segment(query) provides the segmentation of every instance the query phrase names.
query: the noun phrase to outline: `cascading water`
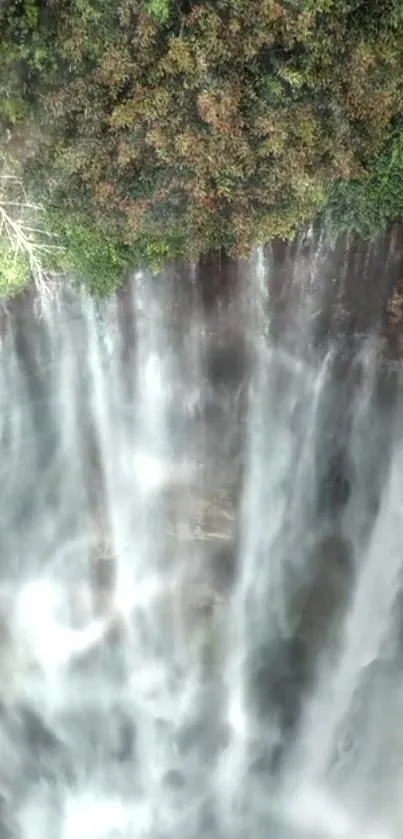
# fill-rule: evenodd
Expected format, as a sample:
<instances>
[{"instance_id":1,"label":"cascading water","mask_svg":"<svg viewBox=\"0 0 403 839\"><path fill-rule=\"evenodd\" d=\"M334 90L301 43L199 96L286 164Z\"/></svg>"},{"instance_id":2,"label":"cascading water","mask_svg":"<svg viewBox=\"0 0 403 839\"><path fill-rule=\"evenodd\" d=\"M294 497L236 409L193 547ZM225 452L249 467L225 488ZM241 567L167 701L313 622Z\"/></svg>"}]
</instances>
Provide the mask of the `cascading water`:
<instances>
[{"instance_id":1,"label":"cascading water","mask_svg":"<svg viewBox=\"0 0 403 839\"><path fill-rule=\"evenodd\" d=\"M131 326L123 329L117 303L100 304L67 287L35 317L28 304L3 323L0 374L1 505L0 510L0 835L8 839L227 839L331 839L398 839L403 834L401 713L403 697L401 668L403 543L401 403L397 378L389 384L380 380L376 347L371 339L345 357L334 340L319 348L312 339L316 307L326 306L321 282L323 241L301 273L296 319L284 339L272 328L276 310L270 298L271 259L260 250L228 300L206 307L193 270L187 288L173 270L158 278L139 275L132 279Z\"/></svg>"}]
</instances>

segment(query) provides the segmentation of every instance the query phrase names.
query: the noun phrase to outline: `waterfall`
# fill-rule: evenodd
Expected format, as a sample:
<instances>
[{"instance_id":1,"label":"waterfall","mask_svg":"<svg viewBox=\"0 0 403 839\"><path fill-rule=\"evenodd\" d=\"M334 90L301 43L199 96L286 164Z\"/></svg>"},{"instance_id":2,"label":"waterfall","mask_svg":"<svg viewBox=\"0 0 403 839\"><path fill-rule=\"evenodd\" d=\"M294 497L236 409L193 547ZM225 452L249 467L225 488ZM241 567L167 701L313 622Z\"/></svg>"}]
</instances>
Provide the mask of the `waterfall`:
<instances>
[{"instance_id":1,"label":"waterfall","mask_svg":"<svg viewBox=\"0 0 403 839\"><path fill-rule=\"evenodd\" d=\"M403 829L401 708L403 699L402 658L403 486L402 390L399 373L386 374L373 323L357 341L332 327L331 308L342 304L348 287L346 262L336 271L324 239L310 230L283 268L280 288L275 251L262 247L224 283L211 278L210 290L201 281L198 266L133 276L124 300L97 301L68 284L39 308L28 298L19 302L2 321L0 339L0 633L0 834L8 839L303 839L398 839Z\"/></svg>"}]
</instances>

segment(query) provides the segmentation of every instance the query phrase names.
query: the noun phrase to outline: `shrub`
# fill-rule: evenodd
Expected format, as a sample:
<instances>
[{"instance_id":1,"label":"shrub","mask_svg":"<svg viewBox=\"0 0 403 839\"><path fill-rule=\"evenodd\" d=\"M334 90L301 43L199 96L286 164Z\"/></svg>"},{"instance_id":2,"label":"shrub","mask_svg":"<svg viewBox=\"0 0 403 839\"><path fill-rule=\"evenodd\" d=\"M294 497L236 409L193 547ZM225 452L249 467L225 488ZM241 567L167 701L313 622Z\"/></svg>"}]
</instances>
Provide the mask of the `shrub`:
<instances>
[{"instance_id":1,"label":"shrub","mask_svg":"<svg viewBox=\"0 0 403 839\"><path fill-rule=\"evenodd\" d=\"M52 268L66 273L73 277L77 282L86 284L93 293L100 296L107 296L123 282L129 263L129 257L127 249L111 234L89 223L82 217L63 214L54 211L49 213L47 219L49 228L53 230L57 236L61 249L53 259Z\"/></svg>"},{"instance_id":2,"label":"shrub","mask_svg":"<svg viewBox=\"0 0 403 839\"><path fill-rule=\"evenodd\" d=\"M286 237L319 213L337 230L353 229L368 235L401 216L401 136L395 133L403 99L403 33L400 0L260 0L47 0L11 0L0 7L0 128L8 149L19 160L25 189L52 214L65 250L58 260L102 295L120 283L128 266L146 261L155 269L165 260L225 246L233 253L247 253L256 242L272 236Z\"/></svg>"},{"instance_id":3,"label":"shrub","mask_svg":"<svg viewBox=\"0 0 403 839\"><path fill-rule=\"evenodd\" d=\"M16 253L9 242L2 236L0 242L0 298L10 298L21 292L28 282L30 277L30 270L28 258L23 252Z\"/></svg>"},{"instance_id":4,"label":"shrub","mask_svg":"<svg viewBox=\"0 0 403 839\"><path fill-rule=\"evenodd\" d=\"M327 204L322 215L333 236L345 232L354 232L365 238L369 238L385 229L388 224L403 219L403 130L397 130L382 154L375 158L369 166L365 177L361 180L339 181L331 188Z\"/></svg>"},{"instance_id":5,"label":"shrub","mask_svg":"<svg viewBox=\"0 0 403 839\"><path fill-rule=\"evenodd\" d=\"M169 19L170 13L170 0L148 0L146 7L147 11L158 23L162 25L167 23Z\"/></svg>"}]
</instances>

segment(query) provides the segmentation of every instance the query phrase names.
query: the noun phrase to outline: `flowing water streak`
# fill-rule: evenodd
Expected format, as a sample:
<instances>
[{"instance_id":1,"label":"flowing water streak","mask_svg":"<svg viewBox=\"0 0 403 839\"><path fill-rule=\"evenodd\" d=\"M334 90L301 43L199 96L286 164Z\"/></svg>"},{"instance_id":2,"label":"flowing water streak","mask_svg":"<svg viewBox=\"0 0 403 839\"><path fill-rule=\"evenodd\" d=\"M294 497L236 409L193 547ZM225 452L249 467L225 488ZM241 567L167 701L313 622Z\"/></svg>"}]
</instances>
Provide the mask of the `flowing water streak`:
<instances>
[{"instance_id":1,"label":"flowing water streak","mask_svg":"<svg viewBox=\"0 0 403 839\"><path fill-rule=\"evenodd\" d=\"M403 467L403 445L398 442L392 455L391 464L378 515L368 547L361 561L351 605L346 617L340 656L333 673L325 675L311 710L311 722L306 733L308 756L308 764L303 771L309 778L318 779L325 778L330 769L340 727L351 707L352 700L360 684L364 670L384 656L388 657L388 645L393 644L395 635L394 605L400 589L403 566L403 510L401 502L401 479ZM387 562L380 562L380 551L385 551Z\"/></svg>"},{"instance_id":2,"label":"flowing water streak","mask_svg":"<svg viewBox=\"0 0 403 839\"><path fill-rule=\"evenodd\" d=\"M3 382L12 380L13 390L1 389L8 402L2 406L3 445L7 446L9 474L3 476L3 498L9 497L7 517L3 508L3 552L6 541L12 597L16 642L30 649L21 674L23 695L41 717L75 752L80 791L65 789L65 836L77 838L81 813L82 831L91 830L84 818L87 807L93 836L98 835L94 809L104 808L103 829L123 829L133 822L171 833L184 805L171 798L165 779L175 764L174 737L189 703L189 683L194 685L191 661L181 662L186 668L180 679L181 647L172 619L171 586L174 569L167 550L166 517L161 489L171 478L170 471L183 468L172 460L169 420L174 388L181 385L164 325L169 323L169 286L152 287L152 279L138 276L136 285L138 344L135 402L125 405L120 365L120 348L114 330L113 304L106 309L83 297L65 300L61 310L45 307L40 324L21 323L16 340L22 346L13 351L13 331L6 337L3 347L6 358L2 371ZM86 739L78 722L78 740L69 720L70 714L105 713L112 720L117 706L122 706L137 731L137 778L129 802L122 801L121 781L109 805L105 785L108 766L97 765L89 779L84 770ZM112 672L107 660L78 673L69 673L75 658L87 654L102 641L112 615L99 619L91 615L91 601L81 601L81 628L69 628L69 606L90 584L94 532L87 534L95 516L100 529L100 550L108 553L102 560L115 567L114 609L124 618L123 670L115 681L120 652L115 650ZM20 496L27 499L26 544L31 543L17 585L13 585L19 552L25 551L16 521ZM21 830L30 838L37 826L29 824L29 814L46 806L38 789L35 806L29 796L18 814ZM197 351L190 363L192 377L198 379ZM39 443L44 429L48 430L51 447ZM27 476L21 471L21 456L29 466ZM29 397L34 386L40 395L33 402ZM188 782L198 767L188 765ZM16 458L9 438L17 448Z\"/></svg>"},{"instance_id":3,"label":"flowing water streak","mask_svg":"<svg viewBox=\"0 0 403 839\"><path fill-rule=\"evenodd\" d=\"M249 384L247 448L248 456L246 481L251 491L244 500L242 535L240 553L243 558L248 550L249 563L242 563L230 613L228 631L229 660L225 676L227 703L226 715L229 728L229 745L219 760L217 769L218 803L222 818L231 824L233 819L239 818L244 803L241 794L244 787L244 779L248 771L248 753L249 743L254 737L253 724L248 715L248 701L245 678L245 670L248 653L246 645L248 616L246 612L248 592L253 584L258 546L254 544L249 546L245 540L245 536L254 538L256 532L249 529L250 517L255 515L256 503L261 502L261 486L257 484L257 470L262 454L259 443L261 434L260 423L262 380L265 375L265 357L268 351L266 338L269 325L267 320L268 284L268 267L263 248L258 248L251 274L247 278L242 302L245 307L253 308L252 327L255 344L254 373L255 381Z\"/></svg>"},{"instance_id":4,"label":"flowing water streak","mask_svg":"<svg viewBox=\"0 0 403 839\"><path fill-rule=\"evenodd\" d=\"M247 464L241 513L241 536L239 550L239 574L233 598L228 632L230 651L227 675L227 722L229 729L229 744L218 764L219 808L230 831L256 829L255 816L274 806L267 790L265 776L251 767L275 761L284 735L278 707L270 707L269 696L257 698L268 686L259 685L261 671L270 681L270 660L274 666L272 680L277 680L278 656L287 656L287 646L295 628L293 611L295 595L309 577L309 545L315 495L315 440L322 422L322 399L327 385L332 359L330 350L319 369L293 357L279 347L271 345L268 298L270 264L258 250L251 275L249 308L253 313L251 324L255 354L255 368L250 387L247 432Z\"/></svg>"},{"instance_id":5,"label":"flowing water streak","mask_svg":"<svg viewBox=\"0 0 403 839\"><path fill-rule=\"evenodd\" d=\"M351 545L355 571L343 620L339 628L338 651L325 647L317 673L316 690L304 708L300 735L291 753L291 784L285 783L285 797L288 801L291 818L300 824L305 811L310 824L318 823L318 831L335 829L335 835L353 837L357 835L394 836L402 821L400 793L402 779L400 738L396 736L399 723L403 682L396 667L399 655L400 620L402 576L402 510L400 498L403 463L399 409L391 426L388 414L375 399L377 343L370 342L355 361L363 371L361 384L356 383L352 411L353 422L349 442L350 456L355 465L353 492L343 519L343 533ZM373 496L381 490L380 504L374 507ZM393 441L390 453L387 446Z\"/></svg>"},{"instance_id":6,"label":"flowing water streak","mask_svg":"<svg viewBox=\"0 0 403 839\"><path fill-rule=\"evenodd\" d=\"M322 272L323 240L302 272L308 287L300 294L293 342L272 339L269 297L271 258L260 248L238 295L217 322L237 321L252 359L243 450L243 495L238 516L236 575L232 594L227 590L215 606L198 603L197 580L213 565L217 542L195 538L195 505L210 502L211 487L222 469L227 480L233 463L215 413L207 434L204 404L210 386L205 379L213 341L193 285L182 316L177 312L184 293L175 271L156 278L138 275L132 284L135 337L131 371L122 368L123 344L115 301L106 306L69 290L43 308L40 322L18 317L2 337L0 378L1 508L1 630L11 629L0 651L5 682L0 705L0 816L12 839L193 839L269 836L273 839L398 838L402 748L394 731L399 727L403 682L399 674L400 602L403 521L400 500L403 451L398 425L378 403L375 349L345 364L334 346L315 354L310 345L309 317L321 305L323 288L312 281ZM348 553L349 597L334 592L340 607L333 632L315 629L314 618L324 595L323 562L334 563L328 544ZM351 471L342 500L326 497L326 465L342 452ZM210 442L224 454L218 466L211 462ZM226 413L227 433L241 420ZM213 647L212 657L205 656L207 632ZM346 739L352 742L351 753L342 754ZM214 407L226 403L221 392ZM381 779L378 756L386 775Z\"/></svg>"}]
</instances>

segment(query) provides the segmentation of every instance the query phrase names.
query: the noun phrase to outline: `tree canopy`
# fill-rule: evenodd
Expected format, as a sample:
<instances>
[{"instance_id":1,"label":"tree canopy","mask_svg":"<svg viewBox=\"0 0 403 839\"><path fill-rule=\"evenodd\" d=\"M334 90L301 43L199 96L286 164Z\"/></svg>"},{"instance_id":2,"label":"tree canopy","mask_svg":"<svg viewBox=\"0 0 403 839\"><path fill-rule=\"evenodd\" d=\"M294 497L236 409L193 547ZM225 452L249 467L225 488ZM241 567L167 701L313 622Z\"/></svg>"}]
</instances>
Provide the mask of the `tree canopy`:
<instances>
[{"instance_id":1,"label":"tree canopy","mask_svg":"<svg viewBox=\"0 0 403 839\"><path fill-rule=\"evenodd\" d=\"M5 168L21 179L30 198L44 207L50 232L57 232L64 249L57 256L62 265L85 275L92 286L106 292L127 263L143 261L156 265L169 257L190 256L218 247L245 255L255 243L288 236L320 212L342 229L351 227L367 234L402 214L403 5L400 0L222 0L5 0L0 7L0 127Z\"/></svg>"}]
</instances>

